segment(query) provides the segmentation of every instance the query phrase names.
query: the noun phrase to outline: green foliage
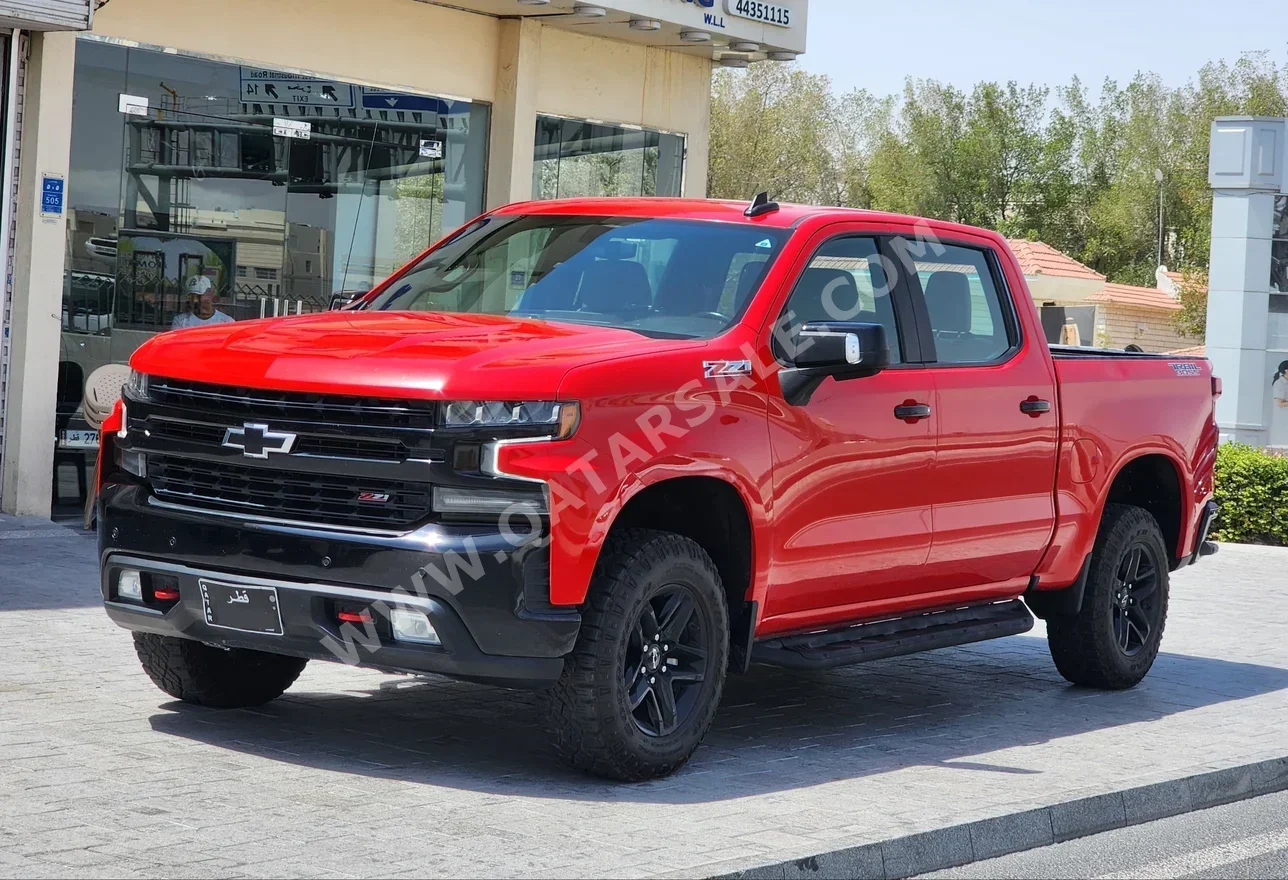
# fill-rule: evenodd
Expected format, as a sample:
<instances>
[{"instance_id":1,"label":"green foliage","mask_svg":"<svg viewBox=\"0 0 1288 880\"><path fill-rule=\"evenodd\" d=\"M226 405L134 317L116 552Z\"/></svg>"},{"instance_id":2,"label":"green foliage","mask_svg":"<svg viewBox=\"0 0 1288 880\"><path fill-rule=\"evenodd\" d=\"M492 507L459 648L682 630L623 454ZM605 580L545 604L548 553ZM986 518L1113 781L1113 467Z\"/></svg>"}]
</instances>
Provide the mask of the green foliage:
<instances>
[{"instance_id":1,"label":"green foliage","mask_svg":"<svg viewBox=\"0 0 1288 880\"><path fill-rule=\"evenodd\" d=\"M1042 240L1106 274L1111 281L1154 286L1157 261L1160 189L1164 212L1164 264L1181 269L1205 269L1209 255L1211 195L1207 180L1210 121L1218 115L1288 115L1288 69L1255 52L1232 64L1208 63L1185 85L1170 88L1157 75L1141 73L1124 86L1107 80L1096 98L1076 79L1065 88L981 82L968 92L931 80L909 80L900 96L881 99L863 91L836 96L827 77L809 74L794 65L759 64L744 74L722 69L714 77L709 188L711 197L747 199L760 188L783 200L873 208L959 221L996 229L1007 235ZM1161 188L1155 178L1156 169L1165 175Z\"/></svg>"},{"instance_id":2,"label":"green foliage","mask_svg":"<svg viewBox=\"0 0 1288 880\"><path fill-rule=\"evenodd\" d=\"M1288 546L1288 457L1266 452L1244 444L1227 444L1219 447L1216 468L1215 498L1221 510L1213 530L1213 539L1220 541Z\"/></svg>"},{"instance_id":3,"label":"green foliage","mask_svg":"<svg viewBox=\"0 0 1288 880\"><path fill-rule=\"evenodd\" d=\"M1198 339L1205 338L1208 294L1208 273L1200 269L1191 269L1182 273L1182 277L1179 286L1179 301L1182 309L1173 316L1173 325L1180 334Z\"/></svg>"},{"instance_id":4,"label":"green foliage","mask_svg":"<svg viewBox=\"0 0 1288 880\"><path fill-rule=\"evenodd\" d=\"M757 191L768 190L777 199L813 204L866 205L867 174L862 159L868 152L869 131L883 129L893 101L877 101L861 90L842 96L833 95L829 78L809 74L794 65L759 64L740 76L722 69L714 76L708 193L712 198L750 199Z\"/></svg>"}]
</instances>

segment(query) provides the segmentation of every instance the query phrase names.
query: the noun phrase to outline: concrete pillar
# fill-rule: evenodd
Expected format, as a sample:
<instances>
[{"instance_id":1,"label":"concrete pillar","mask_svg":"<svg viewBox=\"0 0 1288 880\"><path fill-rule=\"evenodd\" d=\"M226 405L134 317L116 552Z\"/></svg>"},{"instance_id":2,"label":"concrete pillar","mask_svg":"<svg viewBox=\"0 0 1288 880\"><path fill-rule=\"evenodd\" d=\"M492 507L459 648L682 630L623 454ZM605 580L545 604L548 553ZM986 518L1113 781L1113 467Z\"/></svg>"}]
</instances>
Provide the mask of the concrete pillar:
<instances>
[{"instance_id":1,"label":"concrete pillar","mask_svg":"<svg viewBox=\"0 0 1288 880\"><path fill-rule=\"evenodd\" d=\"M1223 384L1223 395L1217 402L1216 415L1222 438L1262 446L1267 443L1269 395L1267 380L1271 372L1266 357L1269 310L1272 222L1275 196L1283 185L1285 119L1231 117L1214 120L1211 133L1209 181L1214 190L1206 338L1206 353Z\"/></svg>"},{"instance_id":2,"label":"concrete pillar","mask_svg":"<svg viewBox=\"0 0 1288 880\"><path fill-rule=\"evenodd\" d=\"M511 202L531 200L532 190L542 23L530 18L501 20L497 64L496 90L492 110L486 203L489 210Z\"/></svg>"},{"instance_id":3,"label":"concrete pillar","mask_svg":"<svg viewBox=\"0 0 1288 880\"><path fill-rule=\"evenodd\" d=\"M48 173L62 175L65 181L68 174L75 47L75 34L68 32L32 33L31 54L26 73L19 160L18 196L15 208L15 240L10 364L0 508L6 513L48 516L50 512L57 378L61 328L61 308L64 279L66 213L59 219L41 217L41 175Z\"/></svg>"}]
</instances>

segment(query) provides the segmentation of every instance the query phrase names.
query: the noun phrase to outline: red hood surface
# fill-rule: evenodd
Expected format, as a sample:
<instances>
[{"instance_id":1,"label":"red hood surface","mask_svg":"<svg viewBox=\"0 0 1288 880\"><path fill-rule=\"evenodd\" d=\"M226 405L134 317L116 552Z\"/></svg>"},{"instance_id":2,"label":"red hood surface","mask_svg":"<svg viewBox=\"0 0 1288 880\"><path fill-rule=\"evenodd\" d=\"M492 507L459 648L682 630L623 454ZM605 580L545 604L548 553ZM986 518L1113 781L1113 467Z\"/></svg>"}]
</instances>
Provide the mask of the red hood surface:
<instances>
[{"instance_id":1,"label":"red hood surface","mask_svg":"<svg viewBox=\"0 0 1288 880\"><path fill-rule=\"evenodd\" d=\"M164 333L152 338L136 351L129 362L134 369L153 375L224 385L374 396L457 399L547 399L555 395L565 374L575 366L643 351L702 346L702 342L651 339L627 330L486 315L406 312L336 312L297 317L250 321Z\"/></svg>"}]
</instances>

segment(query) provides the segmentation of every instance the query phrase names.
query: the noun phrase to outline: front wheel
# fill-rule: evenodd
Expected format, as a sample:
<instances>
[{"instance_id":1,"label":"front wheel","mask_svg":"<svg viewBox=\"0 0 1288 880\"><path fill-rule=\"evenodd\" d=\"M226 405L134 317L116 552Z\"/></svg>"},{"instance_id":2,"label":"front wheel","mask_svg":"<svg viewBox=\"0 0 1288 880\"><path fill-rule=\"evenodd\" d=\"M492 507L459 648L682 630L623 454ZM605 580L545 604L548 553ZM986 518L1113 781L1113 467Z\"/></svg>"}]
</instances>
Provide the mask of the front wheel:
<instances>
[{"instance_id":1,"label":"front wheel","mask_svg":"<svg viewBox=\"0 0 1288 880\"><path fill-rule=\"evenodd\" d=\"M1076 615L1054 616L1047 621L1049 649L1061 675L1074 684L1107 689L1131 688L1146 676L1159 651L1167 613L1169 593L1169 572L1166 547L1156 519L1142 508L1119 504L1107 504L1093 552L1081 609Z\"/></svg>"},{"instance_id":2,"label":"front wheel","mask_svg":"<svg viewBox=\"0 0 1288 880\"><path fill-rule=\"evenodd\" d=\"M710 557L696 542L675 534L639 529L612 535L602 550L584 612L580 635L560 680L551 693L550 725L557 753L578 770L623 781L638 781L667 775L686 762L711 726L723 689L728 653L728 614L720 577Z\"/></svg>"},{"instance_id":3,"label":"front wheel","mask_svg":"<svg viewBox=\"0 0 1288 880\"><path fill-rule=\"evenodd\" d=\"M292 685L307 663L306 659L244 649L225 649L186 639L138 632L133 634L137 654L146 673L162 691L182 701L214 708L237 708L257 706L277 698Z\"/></svg>"}]
</instances>

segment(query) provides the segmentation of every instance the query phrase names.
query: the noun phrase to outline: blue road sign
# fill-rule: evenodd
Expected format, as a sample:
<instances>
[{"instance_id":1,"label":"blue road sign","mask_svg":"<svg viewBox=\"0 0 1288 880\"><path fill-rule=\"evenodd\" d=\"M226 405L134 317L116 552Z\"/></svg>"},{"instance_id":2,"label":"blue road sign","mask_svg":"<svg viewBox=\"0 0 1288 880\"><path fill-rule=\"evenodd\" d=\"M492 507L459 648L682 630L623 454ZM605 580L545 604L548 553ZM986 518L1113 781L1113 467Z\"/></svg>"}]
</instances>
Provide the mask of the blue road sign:
<instances>
[{"instance_id":1,"label":"blue road sign","mask_svg":"<svg viewBox=\"0 0 1288 880\"><path fill-rule=\"evenodd\" d=\"M63 176L48 174L43 174L42 179L42 205L41 210L42 216L51 217L61 217L64 211L65 197L65 182Z\"/></svg>"},{"instance_id":2,"label":"blue road sign","mask_svg":"<svg viewBox=\"0 0 1288 880\"><path fill-rule=\"evenodd\" d=\"M448 115L452 113L452 102L430 96L402 93L368 88L363 91L361 107L371 109L412 111L422 111Z\"/></svg>"}]
</instances>

